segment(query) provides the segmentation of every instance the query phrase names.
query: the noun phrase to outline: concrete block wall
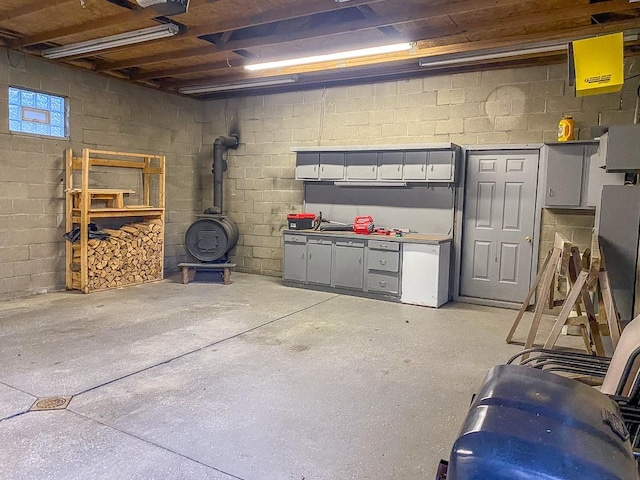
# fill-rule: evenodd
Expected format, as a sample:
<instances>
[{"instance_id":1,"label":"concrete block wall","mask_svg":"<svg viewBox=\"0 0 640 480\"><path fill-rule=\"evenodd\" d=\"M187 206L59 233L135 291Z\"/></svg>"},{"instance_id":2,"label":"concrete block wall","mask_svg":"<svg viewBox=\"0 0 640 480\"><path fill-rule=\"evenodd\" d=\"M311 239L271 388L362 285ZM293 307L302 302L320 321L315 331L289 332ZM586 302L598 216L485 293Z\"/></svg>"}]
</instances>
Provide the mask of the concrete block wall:
<instances>
[{"instance_id":1,"label":"concrete block wall","mask_svg":"<svg viewBox=\"0 0 640 480\"><path fill-rule=\"evenodd\" d=\"M593 125L632 123L639 78L627 82L621 92L577 99L568 83L566 64L482 71L447 75L433 75L416 79L261 96L207 102L204 141L209 151L215 136L240 132L240 149L229 153L229 169L225 186L226 211L239 225L241 236L233 257L241 270L277 276L281 274L281 232L286 226L286 213L302 210L302 182L294 180L295 154L289 150L294 146L367 145L374 144L408 144L438 142L452 142L460 145L505 144L538 144L557 140L557 124L564 113L571 113L575 117L577 138L589 139L589 127ZM579 244L588 229L584 216L544 214L541 241L546 243L549 232L557 227L569 228ZM627 61L626 76L640 73L640 62Z\"/></svg>"},{"instance_id":2,"label":"concrete block wall","mask_svg":"<svg viewBox=\"0 0 640 480\"><path fill-rule=\"evenodd\" d=\"M200 207L202 197L200 173L204 104L200 102L131 85L122 81L56 65L43 60L0 49L0 239L0 299L64 289L64 149L71 147L79 155L83 147L146 153L164 154L167 158L166 265L169 269L184 258L183 233ZM7 95L9 86L21 87L68 97L70 112L69 119L70 139L56 139L9 133L8 127ZM96 186L119 187L126 179L122 172L115 177L98 174L92 178Z\"/></svg>"}]
</instances>

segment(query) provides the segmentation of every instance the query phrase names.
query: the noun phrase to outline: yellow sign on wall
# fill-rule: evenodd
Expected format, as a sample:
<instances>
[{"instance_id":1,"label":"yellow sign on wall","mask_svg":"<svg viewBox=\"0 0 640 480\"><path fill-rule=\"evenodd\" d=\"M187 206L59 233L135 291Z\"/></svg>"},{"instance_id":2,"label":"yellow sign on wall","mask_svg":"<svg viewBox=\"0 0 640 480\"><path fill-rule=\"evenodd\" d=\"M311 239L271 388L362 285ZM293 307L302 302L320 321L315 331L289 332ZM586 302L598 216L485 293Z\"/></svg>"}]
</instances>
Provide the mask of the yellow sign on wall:
<instances>
[{"instance_id":1,"label":"yellow sign on wall","mask_svg":"<svg viewBox=\"0 0 640 480\"><path fill-rule=\"evenodd\" d=\"M623 33L616 33L572 42L573 50L573 60L575 65L576 85L576 96L584 96L621 91L624 81L624 74Z\"/></svg>"}]
</instances>

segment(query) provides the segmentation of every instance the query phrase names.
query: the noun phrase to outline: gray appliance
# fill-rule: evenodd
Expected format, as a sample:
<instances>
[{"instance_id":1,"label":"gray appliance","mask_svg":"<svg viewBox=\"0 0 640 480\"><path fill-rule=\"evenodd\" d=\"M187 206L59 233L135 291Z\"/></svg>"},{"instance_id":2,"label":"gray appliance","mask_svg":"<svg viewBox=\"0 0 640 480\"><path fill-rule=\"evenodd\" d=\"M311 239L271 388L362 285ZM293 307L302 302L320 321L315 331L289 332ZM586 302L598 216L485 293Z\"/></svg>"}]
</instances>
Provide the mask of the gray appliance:
<instances>
[{"instance_id":1,"label":"gray appliance","mask_svg":"<svg viewBox=\"0 0 640 480\"><path fill-rule=\"evenodd\" d=\"M598 233L610 279L612 292L622 321L632 320L640 309L635 300L637 287L638 253L640 234L640 186L617 186L605 185L602 190L601 207L599 212Z\"/></svg>"},{"instance_id":2,"label":"gray appliance","mask_svg":"<svg viewBox=\"0 0 640 480\"><path fill-rule=\"evenodd\" d=\"M613 125L609 127L607 132L600 136L600 154L606 165L606 172L640 172L640 124L631 124L627 125Z\"/></svg>"}]
</instances>

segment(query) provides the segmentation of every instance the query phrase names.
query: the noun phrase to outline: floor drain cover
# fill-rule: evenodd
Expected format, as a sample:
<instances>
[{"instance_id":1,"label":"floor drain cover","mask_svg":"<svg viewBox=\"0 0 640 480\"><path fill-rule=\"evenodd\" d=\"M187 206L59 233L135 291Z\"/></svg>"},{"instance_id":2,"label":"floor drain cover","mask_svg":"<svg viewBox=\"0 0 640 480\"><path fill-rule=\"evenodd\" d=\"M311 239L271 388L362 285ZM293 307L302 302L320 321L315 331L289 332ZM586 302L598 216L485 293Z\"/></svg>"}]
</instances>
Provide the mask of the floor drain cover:
<instances>
[{"instance_id":1,"label":"floor drain cover","mask_svg":"<svg viewBox=\"0 0 640 480\"><path fill-rule=\"evenodd\" d=\"M72 398L73 397L44 397L36 399L36 401L30 409L30 411L35 411L56 410L65 409L68 405Z\"/></svg>"},{"instance_id":2,"label":"floor drain cover","mask_svg":"<svg viewBox=\"0 0 640 480\"><path fill-rule=\"evenodd\" d=\"M291 347L292 350L299 352L305 351L305 350L309 349L309 346L305 345L296 344Z\"/></svg>"}]
</instances>

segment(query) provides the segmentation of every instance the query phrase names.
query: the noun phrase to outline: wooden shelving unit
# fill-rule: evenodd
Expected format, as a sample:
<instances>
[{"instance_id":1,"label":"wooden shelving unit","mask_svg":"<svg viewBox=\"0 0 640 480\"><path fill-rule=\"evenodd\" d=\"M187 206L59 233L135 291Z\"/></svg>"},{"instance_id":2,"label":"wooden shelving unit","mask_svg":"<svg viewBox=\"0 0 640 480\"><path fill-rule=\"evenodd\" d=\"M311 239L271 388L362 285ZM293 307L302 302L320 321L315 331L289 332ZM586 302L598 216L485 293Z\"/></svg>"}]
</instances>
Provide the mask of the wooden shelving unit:
<instances>
[{"instance_id":1,"label":"wooden shelving unit","mask_svg":"<svg viewBox=\"0 0 640 480\"><path fill-rule=\"evenodd\" d=\"M80 243L66 242L66 289L79 290L84 293L163 279L165 191L165 157L157 155L87 149L82 149L82 157L74 157L72 150L68 149L65 154L66 164L66 232L70 231L77 225L80 230ZM138 169L142 178L142 205L124 205L124 196L134 194L134 190L111 188L89 188L89 180L92 167L107 167L131 169ZM112 236L106 240L89 239L88 231L90 222L98 219L123 219L124 227L115 230L103 229ZM74 186L74 171L80 171L81 177L80 188ZM152 183L155 183L156 191L152 202ZM102 202L104 206L95 206L96 201ZM139 272L134 271L135 266L142 267ZM153 181L155 175L158 181Z\"/></svg>"}]
</instances>

